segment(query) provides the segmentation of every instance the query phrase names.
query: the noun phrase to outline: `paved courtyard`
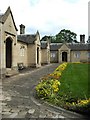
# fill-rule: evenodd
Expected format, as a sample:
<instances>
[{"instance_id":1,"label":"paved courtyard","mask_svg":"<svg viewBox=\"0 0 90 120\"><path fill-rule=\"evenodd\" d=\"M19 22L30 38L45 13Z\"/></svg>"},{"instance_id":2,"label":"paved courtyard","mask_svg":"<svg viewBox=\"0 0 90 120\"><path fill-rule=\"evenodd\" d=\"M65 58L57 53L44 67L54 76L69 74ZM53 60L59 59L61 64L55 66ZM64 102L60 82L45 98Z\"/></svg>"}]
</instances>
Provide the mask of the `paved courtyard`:
<instances>
[{"instance_id":1,"label":"paved courtyard","mask_svg":"<svg viewBox=\"0 0 90 120\"><path fill-rule=\"evenodd\" d=\"M69 120L71 118L82 118L84 117L80 115L75 113L69 112L60 108L52 106L39 100L35 98L33 92L34 94L34 89L36 85L37 85L40 80L41 77L54 71L54 69L60 64L51 64L42 67L38 69L34 69L34 68L30 70L26 71L25 70L23 71L18 75L3 79L2 82L2 86L0 85L1 86L3 91L2 92L2 97L0 97L0 103L2 106L2 118L67 118L67 120ZM0 94L1 96L1 92ZM2 104L1 102L2 100Z\"/></svg>"}]
</instances>

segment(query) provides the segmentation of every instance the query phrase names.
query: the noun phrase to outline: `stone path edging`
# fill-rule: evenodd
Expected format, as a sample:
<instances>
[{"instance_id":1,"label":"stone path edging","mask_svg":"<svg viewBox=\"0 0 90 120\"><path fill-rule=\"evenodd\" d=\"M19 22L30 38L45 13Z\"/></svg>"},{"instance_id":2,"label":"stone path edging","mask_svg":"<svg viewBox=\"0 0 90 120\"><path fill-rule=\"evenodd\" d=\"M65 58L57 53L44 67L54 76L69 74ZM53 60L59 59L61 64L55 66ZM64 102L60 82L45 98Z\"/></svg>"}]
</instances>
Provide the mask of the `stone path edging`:
<instances>
[{"instance_id":1,"label":"stone path edging","mask_svg":"<svg viewBox=\"0 0 90 120\"><path fill-rule=\"evenodd\" d=\"M87 120L87 118L80 114L75 112L64 109L65 108L58 107L49 103L45 101L40 99L40 100L35 98L35 88L34 88L31 93L32 98L31 98L36 105L39 106L43 105L46 106L53 108L53 110L55 110L59 112L60 114L60 112L66 114L67 116L67 117L72 118L76 118L74 117L79 118L83 118L81 119L86 118ZM69 116L70 116L71 117L69 117Z\"/></svg>"}]
</instances>

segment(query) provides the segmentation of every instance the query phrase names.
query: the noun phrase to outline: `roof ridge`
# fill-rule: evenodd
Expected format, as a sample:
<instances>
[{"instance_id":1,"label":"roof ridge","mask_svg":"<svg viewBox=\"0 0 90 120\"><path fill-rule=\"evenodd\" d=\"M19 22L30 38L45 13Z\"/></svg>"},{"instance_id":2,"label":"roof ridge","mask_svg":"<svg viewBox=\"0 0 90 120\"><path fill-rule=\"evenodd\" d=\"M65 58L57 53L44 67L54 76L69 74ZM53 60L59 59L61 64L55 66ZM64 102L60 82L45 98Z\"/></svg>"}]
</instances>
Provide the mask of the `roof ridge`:
<instances>
[{"instance_id":1,"label":"roof ridge","mask_svg":"<svg viewBox=\"0 0 90 120\"><path fill-rule=\"evenodd\" d=\"M18 31L17 27L16 27L14 19L10 6L9 6L6 11L3 15L1 21L3 24L5 22L9 14L10 12L12 17L12 18L16 31Z\"/></svg>"}]
</instances>

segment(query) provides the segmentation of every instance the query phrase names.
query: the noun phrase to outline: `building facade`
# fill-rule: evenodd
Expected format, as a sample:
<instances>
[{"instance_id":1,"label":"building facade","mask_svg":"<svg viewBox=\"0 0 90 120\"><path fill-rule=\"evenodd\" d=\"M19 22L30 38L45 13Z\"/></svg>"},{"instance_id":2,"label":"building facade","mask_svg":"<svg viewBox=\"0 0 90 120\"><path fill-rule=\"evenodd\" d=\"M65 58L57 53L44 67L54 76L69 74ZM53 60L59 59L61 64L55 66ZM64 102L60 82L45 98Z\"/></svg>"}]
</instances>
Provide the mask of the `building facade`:
<instances>
[{"instance_id":1,"label":"building facade","mask_svg":"<svg viewBox=\"0 0 90 120\"><path fill-rule=\"evenodd\" d=\"M16 27L13 15L11 10L9 6L8 8L4 14L2 15L0 15L0 75L3 76L11 70L15 70L17 71L20 64L22 64L24 68L25 67L30 67L28 66L36 67L40 67L41 65L41 49L40 36L38 30L35 34L31 35L31 34L26 35L25 32L25 26L21 24L20 27L20 35L17 35L17 31L18 31Z\"/></svg>"},{"instance_id":2,"label":"building facade","mask_svg":"<svg viewBox=\"0 0 90 120\"><path fill-rule=\"evenodd\" d=\"M16 50L17 38L17 30L14 20L13 15L11 11L10 6L5 13L6 14L0 15L0 54L1 52L0 56L1 54L0 59L1 59L0 64L1 62L0 66L0 70L1 74L5 74L6 70L6 68L15 68L16 70L17 66L17 54Z\"/></svg>"},{"instance_id":3,"label":"building facade","mask_svg":"<svg viewBox=\"0 0 90 120\"><path fill-rule=\"evenodd\" d=\"M37 30L36 34L32 34L32 35L29 34L27 35L24 33L17 36L17 40L19 44L17 45L19 46L18 49L18 53L19 55L18 60L18 64L23 63L24 66L27 67L40 67L41 65L41 49L40 36L38 31ZM20 27L20 33L22 33L21 30L22 30Z\"/></svg>"},{"instance_id":4,"label":"building facade","mask_svg":"<svg viewBox=\"0 0 90 120\"><path fill-rule=\"evenodd\" d=\"M90 62L90 44L80 43L63 43L65 44L59 43L54 44L56 43L52 43L50 46L51 50L50 48L51 58L50 57L51 62L60 62L58 63L67 62Z\"/></svg>"}]
</instances>

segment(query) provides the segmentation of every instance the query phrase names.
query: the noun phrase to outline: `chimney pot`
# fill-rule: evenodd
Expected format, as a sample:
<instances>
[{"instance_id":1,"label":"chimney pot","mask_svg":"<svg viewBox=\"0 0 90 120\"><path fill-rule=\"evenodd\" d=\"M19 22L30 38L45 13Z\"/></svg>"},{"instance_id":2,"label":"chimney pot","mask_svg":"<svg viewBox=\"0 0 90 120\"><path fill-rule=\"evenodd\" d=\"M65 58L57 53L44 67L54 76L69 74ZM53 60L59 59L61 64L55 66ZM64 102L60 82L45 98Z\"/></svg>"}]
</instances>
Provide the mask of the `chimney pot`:
<instances>
[{"instance_id":1,"label":"chimney pot","mask_svg":"<svg viewBox=\"0 0 90 120\"><path fill-rule=\"evenodd\" d=\"M20 26L20 34L25 34L25 27L22 23Z\"/></svg>"},{"instance_id":2,"label":"chimney pot","mask_svg":"<svg viewBox=\"0 0 90 120\"><path fill-rule=\"evenodd\" d=\"M85 35L83 34L84 35L80 35L80 43L85 43Z\"/></svg>"}]
</instances>

